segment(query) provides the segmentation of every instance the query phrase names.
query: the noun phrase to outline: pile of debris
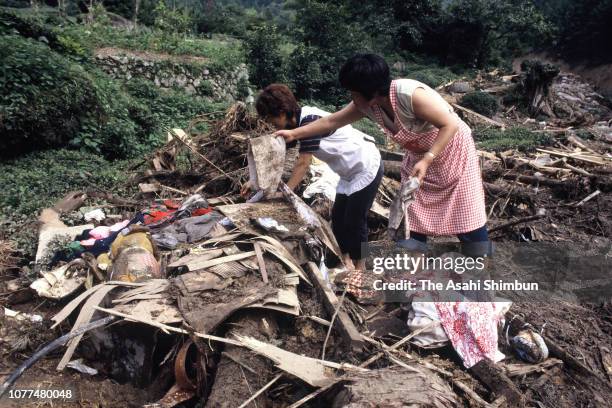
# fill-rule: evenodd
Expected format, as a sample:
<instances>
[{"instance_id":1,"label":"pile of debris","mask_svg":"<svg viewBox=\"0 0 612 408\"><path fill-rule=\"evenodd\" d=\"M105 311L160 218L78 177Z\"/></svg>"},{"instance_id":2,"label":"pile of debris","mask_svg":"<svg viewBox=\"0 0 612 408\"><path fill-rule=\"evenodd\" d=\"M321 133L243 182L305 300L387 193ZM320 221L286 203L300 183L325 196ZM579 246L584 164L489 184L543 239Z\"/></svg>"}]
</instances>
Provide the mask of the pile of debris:
<instances>
[{"instance_id":1,"label":"pile of debris","mask_svg":"<svg viewBox=\"0 0 612 408\"><path fill-rule=\"evenodd\" d=\"M583 384L593 402L605 404L609 372L588 367L554 339L540 336L519 315L507 320L506 335L540 339L548 353L529 363L514 357L510 344L503 347L510 363L486 363L467 371L449 346L438 353L420 347L419 336L433 328L430 324L409 333L406 321L410 306L396 303L362 305L343 294L337 296L333 281L334 267L341 267L339 249L325 217L333 199L329 186L333 184L321 163L315 163L304 196L310 196L310 206L285 186L296 153L275 145L268 126L252 118L245 105L237 104L206 133L195 133L196 121L187 130L171 130L167 144L142 162L149 167L129 181L138 184L141 193L131 201L104 194L108 207L82 210L86 224L70 227L63 224L59 215L79 209L88 195L76 193L42 213L37 260L41 277L30 286L38 295L60 306L50 321L65 334L43 347L4 380L0 394L10 388L24 371L53 350L66 345L57 369L71 368L87 375L103 375L147 389L147 407L195 406L224 407L269 406L375 406L454 407L463 406L500 407L539 402L553 375L562 367L574 381ZM562 190L571 203L557 202L557 210L585 208L609 190L607 167L612 161L611 155L598 153L585 142L577 138L532 154L482 152L492 219L515 217L511 222L496 223L491 232L516 231L513 227L551 216L555 212L541 204L543 188L552 196ZM371 213L372 239L383 239L390 206L398 189L398 153L383 152L388 169ZM238 190L247 180L268 193L279 188L283 195L257 194L245 203ZM15 314L8 308L3 319L27 319L42 327L37 315ZM535 239L538 233L519 230L524 239ZM609 229L596 233L609 237ZM588 197L574 198L589 190ZM271 171L282 162L285 168Z\"/></svg>"},{"instance_id":2,"label":"pile of debris","mask_svg":"<svg viewBox=\"0 0 612 408\"><path fill-rule=\"evenodd\" d=\"M488 199L488 213L493 232L507 232L506 238L521 241L530 240L559 241L581 238L576 232L604 237L612 236L612 221L610 217L610 200L607 194L612 190L612 104L574 73L560 72L557 67L537 61L523 61L521 73L503 76L497 71L479 74L471 83L461 80L443 86L438 89L472 128L497 128L501 130L518 126L546 136L548 145L537 148L495 152L479 151ZM487 117L459 105L462 95L475 88L495 97L502 109L493 117ZM528 228L520 227L525 223L530 223Z\"/></svg>"}]
</instances>

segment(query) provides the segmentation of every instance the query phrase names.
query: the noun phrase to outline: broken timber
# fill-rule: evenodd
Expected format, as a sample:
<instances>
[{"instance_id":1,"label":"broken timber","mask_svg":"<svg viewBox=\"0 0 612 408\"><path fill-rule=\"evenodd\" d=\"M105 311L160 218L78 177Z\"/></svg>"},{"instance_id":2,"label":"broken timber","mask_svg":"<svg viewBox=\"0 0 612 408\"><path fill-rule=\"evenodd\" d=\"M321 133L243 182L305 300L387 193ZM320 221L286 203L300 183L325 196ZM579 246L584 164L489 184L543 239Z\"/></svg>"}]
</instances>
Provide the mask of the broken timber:
<instances>
[{"instance_id":1,"label":"broken timber","mask_svg":"<svg viewBox=\"0 0 612 408\"><path fill-rule=\"evenodd\" d=\"M327 285L323 279L319 270L315 263L308 262L306 270L314 285L319 292L323 301L325 307L330 316L334 314L338 305L339 301L335 294ZM351 347L353 351L361 351L366 343L348 315L344 310L338 310L336 321L338 322L338 329L347 344Z\"/></svg>"}]
</instances>

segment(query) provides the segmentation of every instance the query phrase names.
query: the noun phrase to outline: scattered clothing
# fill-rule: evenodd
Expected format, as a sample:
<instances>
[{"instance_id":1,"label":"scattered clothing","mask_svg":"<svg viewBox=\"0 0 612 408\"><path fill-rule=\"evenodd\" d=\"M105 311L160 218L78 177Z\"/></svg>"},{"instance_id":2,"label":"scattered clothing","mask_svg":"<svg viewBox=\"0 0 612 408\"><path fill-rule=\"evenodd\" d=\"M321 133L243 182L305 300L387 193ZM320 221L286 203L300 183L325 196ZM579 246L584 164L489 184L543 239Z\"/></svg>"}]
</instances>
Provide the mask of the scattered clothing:
<instances>
[{"instance_id":1,"label":"scattered clothing","mask_svg":"<svg viewBox=\"0 0 612 408\"><path fill-rule=\"evenodd\" d=\"M105 219L107 217L102 209L96 209L91 211L84 214L84 220L87 222L94 220L99 222Z\"/></svg>"},{"instance_id":2,"label":"scattered clothing","mask_svg":"<svg viewBox=\"0 0 612 408\"><path fill-rule=\"evenodd\" d=\"M213 210L205 199L198 193L187 198L180 204L170 200L163 200L163 206L154 207L145 212L146 214L144 224L150 226L156 226L172 222L175 220L188 217L204 215L212 211Z\"/></svg>"},{"instance_id":3,"label":"scattered clothing","mask_svg":"<svg viewBox=\"0 0 612 408\"><path fill-rule=\"evenodd\" d=\"M497 326L501 317L496 310L495 302L481 302L458 301L454 302L436 302L435 306L438 313L440 322L454 349L462 359L467 369L486 358L496 362L500 361L505 357L498 349L498 333Z\"/></svg>"},{"instance_id":4,"label":"scattered clothing","mask_svg":"<svg viewBox=\"0 0 612 408\"><path fill-rule=\"evenodd\" d=\"M155 243L165 247L175 246L179 243L191 243L196 242L208 237L213 227L223 218L221 214L215 211L211 211L206 214L200 216L182 219L171 224L155 230L152 236Z\"/></svg>"},{"instance_id":5,"label":"scattered clothing","mask_svg":"<svg viewBox=\"0 0 612 408\"><path fill-rule=\"evenodd\" d=\"M54 265L60 261L67 262L80 257L83 253L87 252L92 254L97 257L101 254L108 252L113 242L121 230L131 225L141 223L145 220L142 213L137 213L130 221L126 220L109 227L99 227L83 231L82 233L75 238L75 242L71 243L68 247L56 252L50 264ZM91 235L92 230L96 236L104 236L104 238L96 239ZM95 241L91 241L92 237Z\"/></svg>"},{"instance_id":6,"label":"scattered clothing","mask_svg":"<svg viewBox=\"0 0 612 408\"><path fill-rule=\"evenodd\" d=\"M162 249L173 250L178 246L179 242L177 238L170 233L164 232L152 234L152 238L154 242L158 247Z\"/></svg>"}]
</instances>

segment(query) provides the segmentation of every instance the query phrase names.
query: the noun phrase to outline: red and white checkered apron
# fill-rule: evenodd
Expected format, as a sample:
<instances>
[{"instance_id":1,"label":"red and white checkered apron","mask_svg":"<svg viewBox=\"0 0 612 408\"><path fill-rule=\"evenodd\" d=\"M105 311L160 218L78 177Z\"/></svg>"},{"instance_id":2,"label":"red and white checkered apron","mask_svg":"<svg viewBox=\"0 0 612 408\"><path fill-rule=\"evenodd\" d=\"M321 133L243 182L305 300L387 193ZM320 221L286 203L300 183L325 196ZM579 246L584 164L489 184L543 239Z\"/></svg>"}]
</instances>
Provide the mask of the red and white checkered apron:
<instances>
[{"instance_id":1,"label":"red and white checkered apron","mask_svg":"<svg viewBox=\"0 0 612 408\"><path fill-rule=\"evenodd\" d=\"M459 130L433 161L429 167L420 188L415 195L415 201L408 207L406 216L411 230L428 235L452 235L469 232L482 227L486 222L485 200L480 167L470 128L457 115ZM429 150L438 136L438 129L423 133L415 133L405 128L395 113L395 122L400 130L394 134L384 126L383 115L380 106L374 106L373 109L379 124L390 138L402 146L406 151L401 170L402 182L408 178L413 167ZM390 98L394 112L398 110L396 85L394 80L390 88Z\"/></svg>"},{"instance_id":2,"label":"red and white checkered apron","mask_svg":"<svg viewBox=\"0 0 612 408\"><path fill-rule=\"evenodd\" d=\"M409 206L406 216L409 221L410 230L429 235L451 235L472 231L484 225L486 221L485 200L480 168L475 147L470 128L458 117L459 130L429 167L421 186L415 195L415 201ZM496 361L503 357L497 347L498 339L497 326L499 319L493 303L479 302L459 302L435 302L442 326L454 348L468 368L485 358ZM383 114L379 105L373 108L379 124L389 136L407 151L401 168L402 182L408 178L415 163L419 161L430 148L438 136L438 128L426 133L415 133L405 128L395 113L395 122L400 130L394 134L384 126ZM390 98L394 112L398 110L396 84L393 80L390 90Z\"/></svg>"}]
</instances>

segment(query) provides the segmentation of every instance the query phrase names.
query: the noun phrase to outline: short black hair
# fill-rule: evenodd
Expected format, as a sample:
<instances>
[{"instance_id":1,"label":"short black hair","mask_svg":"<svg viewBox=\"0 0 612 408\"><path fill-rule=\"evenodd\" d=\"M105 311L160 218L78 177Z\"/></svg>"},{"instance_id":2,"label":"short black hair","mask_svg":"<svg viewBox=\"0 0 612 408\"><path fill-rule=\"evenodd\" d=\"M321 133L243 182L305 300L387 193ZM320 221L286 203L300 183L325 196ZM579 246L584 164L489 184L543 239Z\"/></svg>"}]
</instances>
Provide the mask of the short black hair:
<instances>
[{"instance_id":1,"label":"short black hair","mask_svg":"<svg viewBox=\"0 0 612 408\"><path fill-rule=\"evenodd\" d=\"M388 95L391 81L389 66L381 56L374 54L357 54L350 58L343 66L340 71L339 80L341 86L349 90L358 92L369 100L378 95Z\"/></svg>"}]
</instances>

